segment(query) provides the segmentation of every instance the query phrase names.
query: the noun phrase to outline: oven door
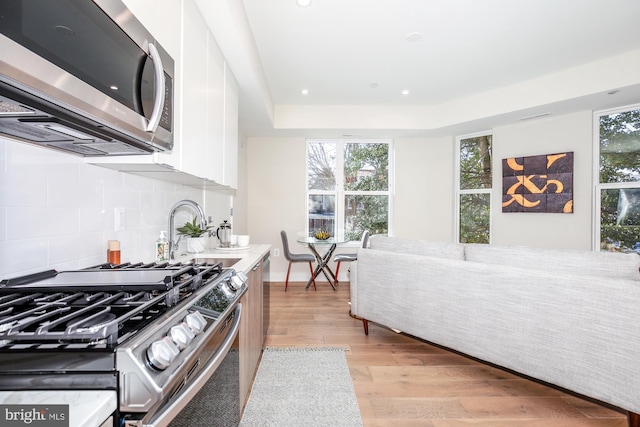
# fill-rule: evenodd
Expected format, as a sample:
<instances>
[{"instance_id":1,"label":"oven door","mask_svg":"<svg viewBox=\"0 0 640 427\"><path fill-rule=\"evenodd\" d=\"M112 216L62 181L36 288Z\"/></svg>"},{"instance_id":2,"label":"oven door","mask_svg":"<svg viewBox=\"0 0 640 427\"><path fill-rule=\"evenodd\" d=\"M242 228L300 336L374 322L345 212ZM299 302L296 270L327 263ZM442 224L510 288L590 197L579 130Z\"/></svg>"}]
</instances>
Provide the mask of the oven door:
<instances>
[{"instance_id":1,"label":"oven door","mask_svg":"<svg viewBox=\"0 0 640 427\"><path fill-rule=\"evenodd\" d=\"M123 427L162 427L169 426L170 422L181 412L211 377L223 361L229 352L238 334L242 311L242 304L238 303L233 311L227 316L221 329L225 334L221 343L214 337L205 345L201 355L191 368L181 387L160 407L152 413L147 413L143 420L124 420ZM221 334L213 334L219 337Z\"/></svg>"}]
</instances>

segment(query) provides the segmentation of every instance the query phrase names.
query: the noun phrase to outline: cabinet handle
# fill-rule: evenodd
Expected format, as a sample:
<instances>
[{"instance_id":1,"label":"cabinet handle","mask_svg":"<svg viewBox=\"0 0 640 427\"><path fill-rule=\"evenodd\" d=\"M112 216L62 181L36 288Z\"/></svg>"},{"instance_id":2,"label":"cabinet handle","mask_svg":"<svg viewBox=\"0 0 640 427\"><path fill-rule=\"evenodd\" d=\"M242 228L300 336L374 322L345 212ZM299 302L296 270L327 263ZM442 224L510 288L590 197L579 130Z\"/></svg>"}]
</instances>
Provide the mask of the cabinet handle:
<instances>
[{"instance_id":1,"label":"cabinet handle","mask_svg":"<svg viewBox=\"0 0 640 427\"><path fill-rule=\"evenodd\" d=\"M259 267L260 266L260 262L258 262L252 269L252 271L256 271Z\"/></svg>"},{"instance_id":2,"label":"cabinet handle","mask_svg":"<svg viewBox=\"0 0 640 427\"><path fill-rule=\"evenodd\" d=\"M157 128L160 121L163 110L165 98L165 82L163 65L158 51L154 44L150 43L148 44L149 50L154 67L156 92L155 95L153 110L146 129L147 132L154 132Z\"/></svg>"}]
</instances>

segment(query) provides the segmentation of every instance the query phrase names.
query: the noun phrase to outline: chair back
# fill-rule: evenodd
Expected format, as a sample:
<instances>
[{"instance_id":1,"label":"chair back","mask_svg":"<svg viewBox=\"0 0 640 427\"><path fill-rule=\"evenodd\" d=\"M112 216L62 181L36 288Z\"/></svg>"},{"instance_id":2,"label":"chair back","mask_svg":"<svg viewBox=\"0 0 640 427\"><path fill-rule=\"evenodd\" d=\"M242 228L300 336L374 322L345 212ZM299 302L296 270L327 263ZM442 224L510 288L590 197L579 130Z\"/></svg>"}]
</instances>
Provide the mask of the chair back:
<instances>
[{"instance_id":1,"label":"chair back","mask_svg":"<svg viewBox=\"0 0 640 427\"><path fill-rule=\"evenodd\" d=\"M281 236L283 247L283 254L285 258L289 261L291 261L291 253L289 247L288 241L287 234L283 229L281 232Z\"/></svg>"},{"instance_id":2,"label":"chair back","mask_svg":"<svg viewBox=\"0 0 640 427\"><path fill-rule=\"evenodd\" d=\"M362 248L366 248L368 244L369 234L370 234L368 229L363 232L361 243L362 241Z\"/></svg>"}]
</instances>

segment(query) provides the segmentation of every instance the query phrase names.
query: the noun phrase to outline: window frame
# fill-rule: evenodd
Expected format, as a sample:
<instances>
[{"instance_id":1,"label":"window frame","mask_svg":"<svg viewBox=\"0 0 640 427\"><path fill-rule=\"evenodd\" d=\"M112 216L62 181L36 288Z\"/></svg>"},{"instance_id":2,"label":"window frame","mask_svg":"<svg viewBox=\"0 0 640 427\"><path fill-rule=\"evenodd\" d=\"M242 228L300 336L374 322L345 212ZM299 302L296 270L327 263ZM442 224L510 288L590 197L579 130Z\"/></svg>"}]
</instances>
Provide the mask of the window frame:
<instances>
[{"instance_id":1,"label":"window frame","mask_svg":"<svg viewBox=\"0 0 640 427\"><path fill-rule=\"evenodd\" d=\"M489 130L479 132L456 136L455 141L455 148L454 183L455 190L454 205L454 241L460 244L460 229L461 225L460 200L461 196L467 194L489 194L489 244L492 240L493 208L492 210L493 199L495 162L493 156L493 131ZM489 135L492 137L491 176L492 188L465 189L461 189L461 160L460 156L461 140L470 139Z\"/></svg>"},{"instance_id":2,"label":"window frame","mask_svg":"<svg viewBox=\"0 0 640 427\"><path fill-rule=\"evenodd\" d=\"M345 225L346 215L345 211L346 197L354 195L369 195L373 196L380 195L387 196L387 232L391 237L393 220L394 169L395 165L393 139L370 139L364 138L354 139L314 138L306 140L305 169L305 235L310 236L309 223L309 200L311 195L333 195L335 199L335 222L336 236L342 239L345 235ZM388 144L388 189L372 191L344 190L344 162L345 152L344 148L346 144L366 144L364 143L381 144ZM310 190L309 185L309 177L308 168L310 143L336 143L335 180L335 190ZM359 245L361 240L351 240L345 246Z\"/></svg>"},{"instance_id":3,"label":"window frame","mask_svg":"<svg viewBox=\"0 0 640 427\"><path fill-rule=\"evenodd\" d=\"M605 183L600 183L600 117L637 110L640 110L640 104L634 104L610 109L594 111L593 116L593 166L592 164L593 190L592 197L594 201L592 217L594 218L593 222L592 237L592 251L601 251L601 228L602 224L601 215L601 196L603 191L608 190L635 189L640 189L640 181Z\"/></svg>"}]
</instances>

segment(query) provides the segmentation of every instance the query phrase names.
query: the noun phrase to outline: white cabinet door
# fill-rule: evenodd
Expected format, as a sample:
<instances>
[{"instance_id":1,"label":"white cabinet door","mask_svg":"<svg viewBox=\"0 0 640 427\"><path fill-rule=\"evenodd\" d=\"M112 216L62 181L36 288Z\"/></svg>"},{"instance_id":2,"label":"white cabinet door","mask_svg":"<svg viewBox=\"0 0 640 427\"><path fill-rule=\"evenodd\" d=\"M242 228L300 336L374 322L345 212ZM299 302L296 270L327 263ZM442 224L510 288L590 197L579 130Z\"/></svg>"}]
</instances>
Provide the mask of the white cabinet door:
<instances>
[{"instance_id":1,"label":"white cabinet door","mask_svg":"<svg viewBox=\"0 0 640 427\"><path fill-rule=\"evenodd\" d=\"M179 133L181 160L179 170L200 177L206 177L207 173L206 167L207 163L206 153L207 139L207 107L208 101L207 86L208 82L207 73L207 58L208 48L207 43L208 29L197 8L191 0L184 0L183 19L182 60L182 96L180 104L181 118L181 129Z\"/></svg>"},{"instance_id":2,"label":"white cabinet door","mask_svg":"<svg viewBox=\"0 0 640 427\"><path fill-rule=\"evenodd\" d=\"M208 94L207 105L207 134L208 142L206 147L207 159L209 159L207 166L207 177L221 184L224 184L223 168L224 160L223 150L225 107L224 103L225 93L225 60L212 35L208 32L208 38L207 73L208 79L207 90Z\"/></svg>"},{"instance_id":3,"label":"white cabinet door","mask_svg":"<svg viewBox=\"0 0 640 427\"><path fill-rule=\"evenodd\" d=\"M239 94L238 85L229 67L225 63L225 85L224 108L225 115L224 118L224 171L223 184L233 188L237 188L238 174L238 104Z\"/></svg>"}]
</instances>

